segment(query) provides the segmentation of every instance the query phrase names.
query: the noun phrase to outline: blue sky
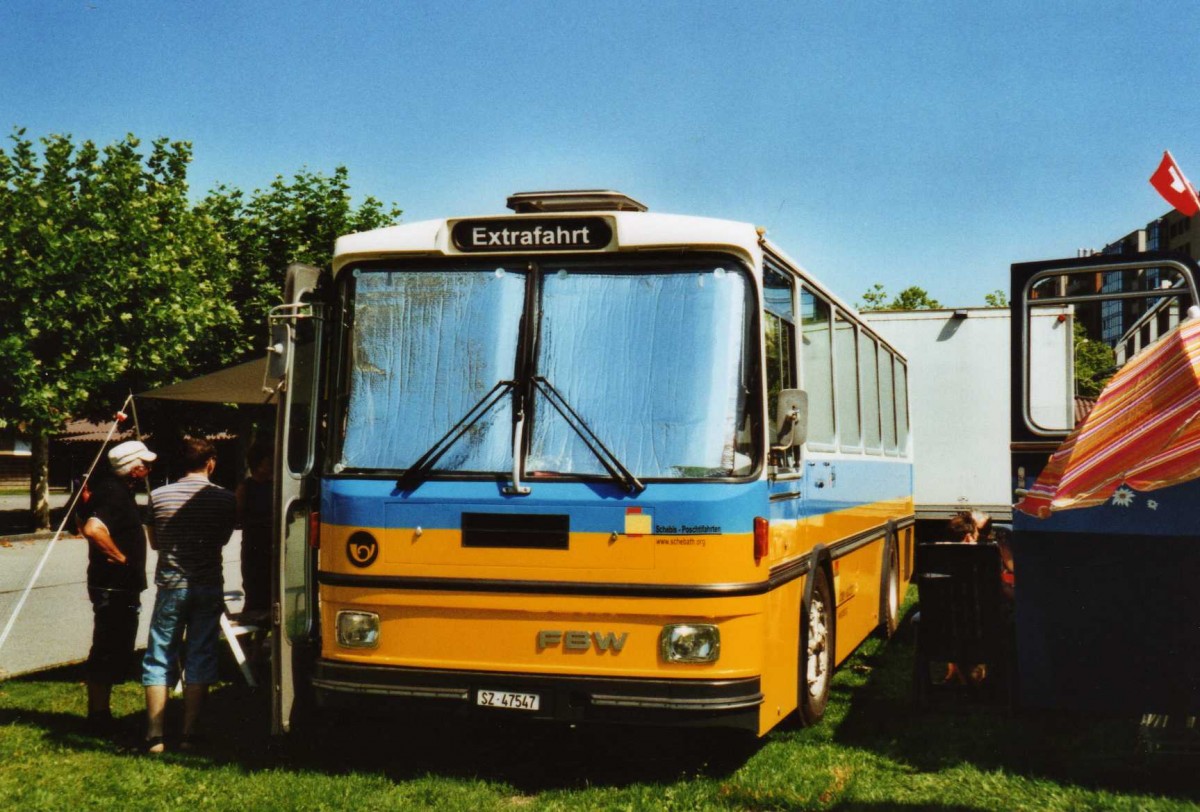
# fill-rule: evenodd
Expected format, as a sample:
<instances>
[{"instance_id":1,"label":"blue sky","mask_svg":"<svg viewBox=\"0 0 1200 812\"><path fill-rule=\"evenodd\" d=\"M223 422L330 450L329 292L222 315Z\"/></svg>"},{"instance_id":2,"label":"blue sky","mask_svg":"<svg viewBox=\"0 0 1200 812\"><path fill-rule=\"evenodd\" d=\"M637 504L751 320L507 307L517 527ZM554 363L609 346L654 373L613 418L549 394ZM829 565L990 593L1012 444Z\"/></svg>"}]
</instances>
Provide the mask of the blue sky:
<instances>
[{"instance_id":1,"label":"blue sky","mask_svg":"<svg viewBox=\"0 0 1200 812\"><path fill-rule=\"evenodd\" d=\"M191 185L197 197L221 181L250 191L303 167L326 172L345 164L355 192L399 204L406 220L499 212L510 192L551 188L616 188L661 211L735 218L767 227L772 239L844 298L854 302L876 281L893 293L916 283L947 305L981 305L986 292L1005 287L1011 262L1071 255L1080 247L1099 247L1162 214L1168 207L1146 182L1166 148L1200 184L1200 4L1192 0L1157 2L855 2L428 2L116 2L112 0L0 0L0 125L109 143L130 131L147 141L160 135L194 143Z\"/></svg>"}]
</instances>

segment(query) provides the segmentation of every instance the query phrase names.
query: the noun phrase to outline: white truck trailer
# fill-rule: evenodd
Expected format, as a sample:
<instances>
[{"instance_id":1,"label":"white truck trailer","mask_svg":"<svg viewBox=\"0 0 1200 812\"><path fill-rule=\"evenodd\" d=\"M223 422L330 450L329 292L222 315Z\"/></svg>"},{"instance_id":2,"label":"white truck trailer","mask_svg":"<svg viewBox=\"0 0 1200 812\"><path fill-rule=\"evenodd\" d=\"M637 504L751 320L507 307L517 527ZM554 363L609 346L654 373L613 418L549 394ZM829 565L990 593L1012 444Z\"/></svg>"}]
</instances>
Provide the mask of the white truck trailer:
<instances>
[{"instance_id":1,"label":"white truck trailer","mask_svg":"<svg viewBox=\"0 0 1200 812\"><path fill-rule=\"evenodd\" d=\"M914 493L917 520L943 520L964 509L982 510L999 521L1010 521L1013 496L1010 450L1011 337L1009 308L962 308L950 310L878 311L861 313L864 319L907 358L914 457ZM1031 409L1057 425L1074 425L1072 310L1065 308L1040 309L1030 332L1035 349Z\"/></svg>"}]
</instances>

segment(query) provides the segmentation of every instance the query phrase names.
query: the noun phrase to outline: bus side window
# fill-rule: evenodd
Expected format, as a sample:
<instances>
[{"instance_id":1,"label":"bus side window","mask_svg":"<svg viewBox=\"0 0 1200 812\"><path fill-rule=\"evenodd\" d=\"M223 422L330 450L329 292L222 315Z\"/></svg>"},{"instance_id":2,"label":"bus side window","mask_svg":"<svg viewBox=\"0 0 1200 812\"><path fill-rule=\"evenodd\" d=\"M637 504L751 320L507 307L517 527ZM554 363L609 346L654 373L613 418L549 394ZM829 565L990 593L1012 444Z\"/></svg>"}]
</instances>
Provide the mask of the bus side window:
<instances>
[{"instance_id":1,"label":"bus side window","mask_svg":"<svg viewBox=\"0 0 1200 812\"><path fill-rule=\"evenodd\" d=\"M867 452L880 453L882 444L880 417L880 405L878 379L878 346L873 338L864 332L860 332L859 341L859 354L861 381L861 395L864 447Z\"/></svg>"},{"instance_id":2,"label":"bus side window","mask_svg":"<svg viewBox=\"0 0 1200 812\"><path fill-rule=\"evenodd\" d=\"M840 447L842 451L861 452L862 441L859 402L859 387L857 332L855 325L838 310L835 317L834 336L834 357L837 399L837 421Z\"/></svg>"},{"instance_id":3,"label":"bus side window","mask_svg":"<svg viewBox=\"0 0 1200 812\"><path fill-rule=\"evenodd\" d=\"M885 349L881 348L879 352L879 381L880 409L883 445L885 453L895 454L897 450L897 443L895 395L893 372L893 355Z\"/></svg>"},{"instance_id":4,"label":"bus side window","mask_svg":"<svg viewBox=\"0 0 1200 812\"><path fill-rule=\"evenodd\" d=\"M797 372L795 354L794 297L794 287L791 278L767 266L763 273L764 299L763 325L766 350L766 375L768 422L771 444L777 444L778 406L778 395L781 390L797 388ZM786 469L793 469L799 462L799 447L789 449L777 463Z\"/></svg>"},{"instance_id":5,"label":"bus side window","mask_svg":"<svg viewBox=\"0 0 1200 812\"><path fill-rule=\"evenodd\" d=\"M802 362L803 366L803 388L808 394L809 409L808 422L808 443L812 445L831 447L835 440L835 428L833 374L832 370L833 358L830 305L806 289L802 289L801 307L803 326Z\"/></svg>"}]
</instances>

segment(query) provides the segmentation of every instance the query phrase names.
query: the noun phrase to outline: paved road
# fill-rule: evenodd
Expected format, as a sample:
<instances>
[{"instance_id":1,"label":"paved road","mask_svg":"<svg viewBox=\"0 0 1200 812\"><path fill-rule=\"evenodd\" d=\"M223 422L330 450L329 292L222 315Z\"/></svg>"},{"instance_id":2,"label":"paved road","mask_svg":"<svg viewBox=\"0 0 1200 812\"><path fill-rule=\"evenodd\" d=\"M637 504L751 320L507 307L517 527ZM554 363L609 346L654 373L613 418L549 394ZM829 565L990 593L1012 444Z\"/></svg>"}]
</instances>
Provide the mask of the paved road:
<instances>
[{"instance_id":1,"label":"paved road","mask_svg":"<svg viewBox=\"0 0 1200 812\"><path fill-rule=\"evenodd\" d=\"M0 679L85 659L90 647L92 615L86 589L87 550L85 540L65 535L54 544L44 567L0 652ZM51 544L49 539L25 540L0 538L0 634L4 629L42 557ZM225 591L241 591L240 567L241 533L237 530L224 550ZM157 555L149 550L147 566L149 587L142 595L143 608L139 628L138 645L144 648L154 597L153 574ZM228 602L231 612L241 609L241 596Z\"/></svg>"},{"instance_id":2,"label":"paved road","mask_svg":"<svg viewBox=\"0 0 1200 812\"><path fill-rule=\"evenodd\" d=\"M19 510L28 510L30 506L30 496L26 493L1 493L0 498L0 511ZM55 508L64 506L71 497L68 493L60 491L52 491L49 496L50 505Z\"/></svg>"}]
</instances>

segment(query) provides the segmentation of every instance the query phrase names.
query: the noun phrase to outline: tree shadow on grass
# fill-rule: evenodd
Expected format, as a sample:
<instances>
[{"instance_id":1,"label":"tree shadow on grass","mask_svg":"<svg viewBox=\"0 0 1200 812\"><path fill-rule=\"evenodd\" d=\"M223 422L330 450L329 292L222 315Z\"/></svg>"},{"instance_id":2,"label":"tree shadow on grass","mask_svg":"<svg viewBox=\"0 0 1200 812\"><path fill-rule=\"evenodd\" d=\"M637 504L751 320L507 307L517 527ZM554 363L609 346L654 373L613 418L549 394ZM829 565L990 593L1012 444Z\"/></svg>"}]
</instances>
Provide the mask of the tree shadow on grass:
<instances>
[{"instance_id":1,"label":"tree shadow on grass","mask_svg":"<svg viewBox=\"0 0 1200 812\"><path fill-rule=\"evenodd\" d=\"M40 729L49 740L72 749L124 753L140 752L144 725L143 709L126 702L114 702L114 723L108 732L100 734L87 728L84 711L86 707L85 691L86 667L83 662L26 674L0 682L0 729L12 726L25 726ZM128 685L121 688L128 693Z\"/></svg>"},{"instance_id":2,"label":"tree shadow on grass","mask_svg":"<svg viewBox=\"0 0 1200 812\"><path fill-rule=\"evenodd\" d=\"M855 655L853 668L868 675L863 685L854 686L850 709L833 736L837 743L872 751L923 772L934 772L966 762L982 770L998 771L1101 791L1156 794L1195 801L1200 800L1200 787L1194 777L1200 761L1193 759L1191 765L1163 762L1149 762L1135 751L1138 719L1101 717L1060 711L1009 709L1002 703L965 688L944 693L923 710L915 705L913 690L914 642L910 616L895 638L871 653Z\"/></svg>"},{"instance_id":3,"label":"tree shadow on grass","mask_svg":"<svg viewBox=\"0 0 1200 812\"><path fill-rule=\"evenodd\" d=\"M574 728L561 724L502 719L482 720L426 711L362 717L324 713L283 739L272 742L272 758L261 763L250 741L232 743L233 749L214 753L212 757L249 766L284 767L330 773L377 772L399 782L433 774L444 777L502 782L528 795L547 790L669 782L696 776L722 777L740 768L760 747L753 736L713 731L595 726ZM213 715L213 727L229 729L238 719L223 720ZM268 719L264 700L255 709L265 728ZM225 712L239 713L234 702L229 702Z\"/></svg>"},{"instance_id":4,"label":"tree shadow on grass","mask_svg":"<svg viewBox=\"0 0 1200 812\"><path fill-rule=\"evenodd\" d=\"M86 678L86 665L83 661L27 673L11 679L14 682L55 683L83 683Z\"/></svg>"},{"instance_id":5,"label":"tree shadow on grass","mask_svg":"<svg viewBox=\"0 0 1200 812\"><path fill-rule=\"evenodd\" d=\"M269 694L264 688L252 689L231 675L231 681L213 687L203 717L204 742L194 753L182 757L195 764L236 767L247 772L282 769L330 774L376 773L398 782L436 775L444 778L495 781L525 793L598 786L667 783L701 776L719 778L733 773L758 751L760 741L748 734L718 731L617 727L579 727L503 719L479 721L430 712L363 716L322 713L284 737L270 736ZM14 723L40 728L57 744L76 750L93 750L128 754L141 752L145 721L140 708L121 715L111 736L95 736L86 731L82 714L82 664L12 678L11 684L45 685L47 696L64 694L56 686L79 684L78 709L75 713L37 708L0 706L0 727ZM183 702L175 698L168 703L166 726L168 750L175 756Z\"/></svg>"}]
</instances>

